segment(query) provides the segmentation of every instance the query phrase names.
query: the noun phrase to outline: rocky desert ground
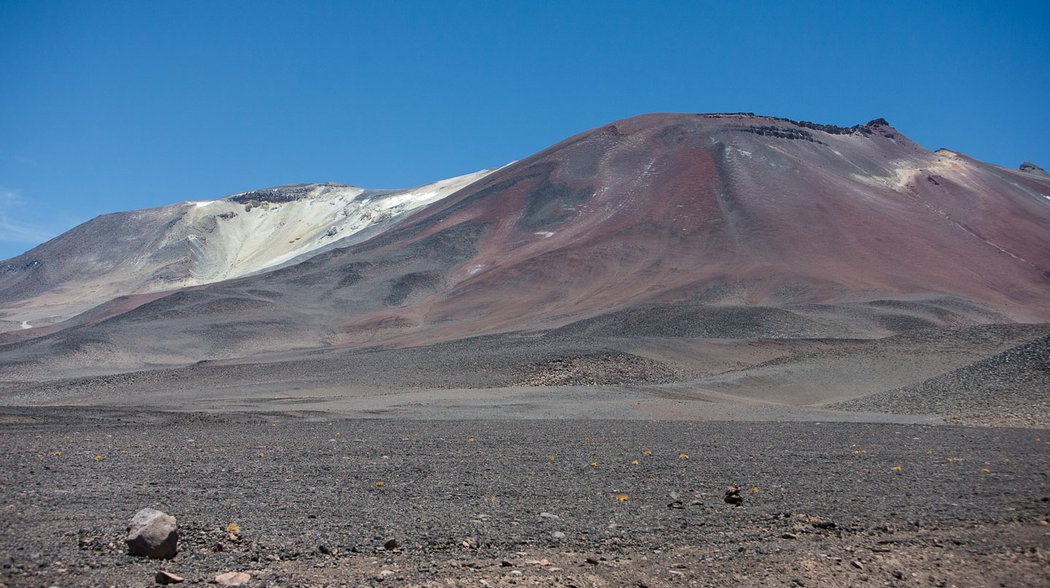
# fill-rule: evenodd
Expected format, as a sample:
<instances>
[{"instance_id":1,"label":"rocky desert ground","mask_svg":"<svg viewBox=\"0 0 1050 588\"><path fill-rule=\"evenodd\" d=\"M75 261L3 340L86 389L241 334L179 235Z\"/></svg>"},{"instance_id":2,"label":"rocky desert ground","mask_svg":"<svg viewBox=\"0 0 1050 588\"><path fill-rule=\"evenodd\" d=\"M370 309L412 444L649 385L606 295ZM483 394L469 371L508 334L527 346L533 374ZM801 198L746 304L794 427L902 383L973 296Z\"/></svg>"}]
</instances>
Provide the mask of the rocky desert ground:
<instances>
[{"instance_id":1,"label":"rocky desert ground","mask_svg":"<svg viewBox=\"0 0 1050 588\"><path fill-rule=\"evenodd\" d=\"M937 416L844 411L813 406L672 394L673 386L555 386L358 393L329 397L252 395L184 397L184 408L119 407L113 381L90 379L78 393L0 409L0 464L5 477L0 489L0 583L6 586L148 586L162 581L159 572L171 573L188 585L216 585L222 573L224 582L260 586L1050 586L1050 429L1029 418L1027 427L954 425ZM178 519L178 553L169 561L130 555L125 544L127 521L144 506L159 509ZM737 486L740 505L726 501L729 486ZM163 404L175 397L157 394L140 400ZM86 406L84 390L97 402L111 406Z\"/></svg>"}]
</instances>

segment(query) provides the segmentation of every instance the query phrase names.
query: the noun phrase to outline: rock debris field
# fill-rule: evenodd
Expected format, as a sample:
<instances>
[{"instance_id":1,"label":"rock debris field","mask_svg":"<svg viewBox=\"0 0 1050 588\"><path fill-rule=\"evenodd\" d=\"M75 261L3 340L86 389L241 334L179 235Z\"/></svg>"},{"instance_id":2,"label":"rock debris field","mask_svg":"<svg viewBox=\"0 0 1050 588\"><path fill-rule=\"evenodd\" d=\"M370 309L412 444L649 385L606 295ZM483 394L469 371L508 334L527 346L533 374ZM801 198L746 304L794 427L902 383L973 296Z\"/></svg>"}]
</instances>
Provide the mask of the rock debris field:
<instances>
[{"instance_id":1,"label":"rock debris field","mask_svg":"<svg viewBox=\"0 0 1050 588\"><path fill-rule=\"evenodd\" d=\"M77 408L3 408L0 431L0 583L6 586L146 586L161 583L263 586L728 586L1050 586L1050 478L1050 432L1045 430L892 424L603 421L599 420L432 421L347 419L325 414L193 414ZM143 508L154 508L178 519L178 553L169 560L129 555L126 541L129 520Z\"/></svg>"}]
</instances>

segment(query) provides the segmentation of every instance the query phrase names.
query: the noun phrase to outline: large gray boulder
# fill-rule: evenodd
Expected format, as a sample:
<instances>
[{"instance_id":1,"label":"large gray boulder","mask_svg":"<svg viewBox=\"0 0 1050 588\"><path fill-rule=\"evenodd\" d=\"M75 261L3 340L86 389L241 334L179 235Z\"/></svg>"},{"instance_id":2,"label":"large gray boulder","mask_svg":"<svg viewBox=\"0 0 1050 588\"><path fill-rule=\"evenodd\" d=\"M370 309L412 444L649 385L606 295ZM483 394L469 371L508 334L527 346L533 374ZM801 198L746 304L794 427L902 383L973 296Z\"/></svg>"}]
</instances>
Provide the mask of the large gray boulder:
<instances>
[{"instance_id":1,"label":"large gray boulder","mask_svg":"<svg viewBox=\"0 0 1050 588\"><path fill-rule=\"evenodd\" d=\"M169 559L175 556L177 549L178 534L176 518L160 511L150 508L144 508L136 513L129 522L126 542L130 554L157 559Z\"/></svg>"}]
</instances>

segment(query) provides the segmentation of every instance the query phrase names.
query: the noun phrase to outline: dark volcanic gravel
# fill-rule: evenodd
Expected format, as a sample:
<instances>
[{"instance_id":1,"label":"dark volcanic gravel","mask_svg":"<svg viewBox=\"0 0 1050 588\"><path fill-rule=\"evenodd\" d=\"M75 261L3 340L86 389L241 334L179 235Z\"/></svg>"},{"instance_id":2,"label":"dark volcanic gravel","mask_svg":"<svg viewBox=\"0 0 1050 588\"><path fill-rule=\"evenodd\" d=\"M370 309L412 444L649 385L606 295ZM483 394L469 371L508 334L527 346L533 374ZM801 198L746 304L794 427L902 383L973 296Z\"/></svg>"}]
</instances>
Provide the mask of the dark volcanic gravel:
<instances>
[{"instance_id":1,"label":"dark volcanic gravel","mask_svg":"<svg viewBox=\"0 0 1050 588\"><path fill-rule=\"evenodd\" d=\"M162 568L199 584L222 572L245 571L253 576L252 585L667 585L998 585L1048 585L1050 432L1044 430L964 428L867 424L568 421L411 421L349 420L323 415L209 415L69 409L4 409L0 414L0 469L0 582L9 586L148 585ZM141 507L155 507L179 518L180 555L165 563L127 556L122 543L126 521ZM729 484L740 486L744 504L732 507L722 499Z\"/></svg>"},{"instance_id":2,"label":"dark volcanic gravel","mask_svg":"<svg viewBox=\"0 0 1050 588\"><path fill-rule=\"evenodd\" d=\"M967 424L990 425L1008 424L1045 427L1050 425L1050 336L1044 336L988 358L907 387L883 392L829 406L836 409L877 411L904 414L937 414L946 416L950 420Z\"/></svg>"}]
</instances>

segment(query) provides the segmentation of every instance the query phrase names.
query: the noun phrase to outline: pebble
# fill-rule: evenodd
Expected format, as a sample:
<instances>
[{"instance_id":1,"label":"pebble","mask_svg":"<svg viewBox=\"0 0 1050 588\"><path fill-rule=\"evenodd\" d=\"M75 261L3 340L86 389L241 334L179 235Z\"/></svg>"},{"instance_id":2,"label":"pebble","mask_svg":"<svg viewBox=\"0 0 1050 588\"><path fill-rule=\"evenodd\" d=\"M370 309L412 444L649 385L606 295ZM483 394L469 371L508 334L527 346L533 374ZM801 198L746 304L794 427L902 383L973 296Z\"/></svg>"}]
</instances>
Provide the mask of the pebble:
<instances>
[{"instance_id":1,"label":"pebble","mask_svg":"<svg viewBox=\"0 0 1050 588\"><path fill-rule=\"evenodd\" d=\"M223 587L237 587L247 585L251 580L251 576L244 572L228 572L215 576L214 582Z\"/></svg>"},{"instance_id":2,"label":"pebble","mask_svg":"<svg viewBox=\"0 0 1050 588\"><path fill-rule=\"evenodd\" d=\"M724 501L728 504L736 506L742 505L743 497L739 495L740 490L738 486L734 485L731 485L726 488L725 492Z\"/></svg>"},{"instance_id":3,"label":"pebble","mask_svg":"<svg viewBox=\"0 0 1050 588\"><path fill-rule=\"evenodd\" d=\"M566 538L566 537L565 533L558 531L556 531L551 534L552 539L557 540L555 541L560 541Z\"/></svg>"},{"instance_id":4,"label":"pebble","mask_svg":"<svg viewBox=\"0 0 1050 588\"><path fill-rule=\"evenodd\" d=\"M811 517L811 523L812 527L819 529L824 529L828 530L836 528L836 523L826 520L814 517Z\"/></svg>"},{"instance_id":5,"label":"pebble","mask_svg":"<svg viewBox=\"0 0 1050 588\"><path fill-rule=\"evenodd\" d=\"M164 585L181 583L185 581L185 578L169 572L161 570L157 572L155 579L156 583Z\"/></svg>"}]
</instances>

